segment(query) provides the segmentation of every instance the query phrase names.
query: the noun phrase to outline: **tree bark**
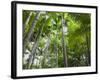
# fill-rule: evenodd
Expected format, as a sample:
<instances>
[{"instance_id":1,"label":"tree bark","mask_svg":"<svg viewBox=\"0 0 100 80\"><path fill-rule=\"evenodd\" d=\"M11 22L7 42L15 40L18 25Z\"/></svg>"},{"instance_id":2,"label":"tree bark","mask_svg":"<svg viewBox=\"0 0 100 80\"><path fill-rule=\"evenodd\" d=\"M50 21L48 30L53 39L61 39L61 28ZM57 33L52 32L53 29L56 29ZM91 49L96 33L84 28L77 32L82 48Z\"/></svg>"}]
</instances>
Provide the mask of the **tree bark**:
<instances>
[{"instance_id":1,"label":"tree bark","mask_svg":"<svg viewBox=\"0 0 100 80\"><path fill-rule=\"evenodd\" d=\"M89 39L88 34L86 34L86 38L87 50L87 65L90 66L91 64L91 56L90 58L91 55L89 45Z\"/></svg>"},{"instance_id":2,"label":"tree bark","mask_svg":"<svg viewBox=\"0 0 100 80\"><path fill-rule=\"evenodd\" d=\"M28 35L24 42L24 51L26 47L30 38L32 34L33 30L34 29L39 17L40 13L38 12L37 12L35 17L32 23L32 26L30 27Z\"/></svg>"},{"instance_id":3,"label":"tree bark","mask_svg":"<svg viewBox=\"0 0 100 80\"><path fill-rule=\"evenodd\" d=\"M44 60L43 64L44 62L43 67L45 66L45 64L48 64L48 62L46 63L46 59L49 59L49 51L50 43L50 39L48 35L47 37L46 46L45 46L43 55L44 59Z\"/></svg>"},{"instance_id":4,"label":"tree bark","mask_svg":"<svg viewBox=\"0 0 100 80\"><path fill-rule=\"evenodd\" d=\"M33 12L30 12L28 17L27 18L23 27L25 29L28 24Z\"/></svg>"},{"instance_id":5,"label":"tree bark","mask_svg":"<svg viewBox=\"0 0 100 80\"><path fill-rule=\"evenodd\" d=\"M40 15L40 12L37 12L35 17L32 23L32 25L29 30L28 35L26 39L24 39L23 44L24 45L23 48L23 57L24 59L24 55L26 48L26 47L28 44L30 38L32 34L34 28Z\"/></svg>"},{"instance_id":6,"label":"tree bark","mask_svg":"<svg viewBox=\"0 0 100 80\"><path fill-rule=\"evenodd\" d=\"M56 61L55 59L56 67L58 67L58 52L56 43L54 43L54 52L55 54L54 53L55 56Z\"/></svg>"},{"instance_id":7,"label":"tree bark","mask_svg":"<svg viewBox=\"0 0 100 80\"><path fill-rule=\"evenodd\" d=\"M64 36L63 27L65 26L64 15L63 13L62 18L62 48L64 61L64 67L67 67L68 65L67 59L66 48L66 44L64 40Z\"/></svg>"},{"instance_id":8,"label":"tree bark","mask_svg":"<svg viewBox=\"0 0 100 80\"><path fill-rule=\"evenodd\" d=\"M35 39L35 42L33 43L35 43L33 47L32 46L31 56L33 56L31 59L30 57L29 64L28 68L32 68L32 65L34 61L35 55L36 53L35 52L38 45L39 39L42 33L44 25L46 24L44 22L43 24L39 29L37 36Z\"/></svg>"}]
</instances>

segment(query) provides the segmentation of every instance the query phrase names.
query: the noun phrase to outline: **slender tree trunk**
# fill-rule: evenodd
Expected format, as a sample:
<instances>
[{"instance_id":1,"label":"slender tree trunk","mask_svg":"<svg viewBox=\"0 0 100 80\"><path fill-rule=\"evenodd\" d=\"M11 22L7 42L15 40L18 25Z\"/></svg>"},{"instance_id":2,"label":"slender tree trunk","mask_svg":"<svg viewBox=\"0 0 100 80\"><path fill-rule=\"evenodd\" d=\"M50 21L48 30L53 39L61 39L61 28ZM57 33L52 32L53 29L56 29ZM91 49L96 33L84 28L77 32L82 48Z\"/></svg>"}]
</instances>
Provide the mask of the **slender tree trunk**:
<instances>
[{"instance_id":1,"label":"slender tree trunk","mask_svg":"<svg viewBox=\"0 0 100 80\"><path fill-rule=\"evenodd\" d=\"M40 12L37 12L35 17L32 23L32 25L29 30L28 35L26 39L24 39L23 44L24 45L23 48L23 57L24 59L24 55L26 48L26 47L28 44L30 38L32 34L34 28L37 22L40 15ZM29 20L28 18L27 22Z\"/></svg>"},{"instance_id":2,"label":"slender tree trunk","mask_svg":"<svg viewBox=\"0 0 100 80\"><path fill-rule=\"evenodd\" d=\"M91 60L90 56L91 56L89 45L89 39L88 34L86 34L86 38L87 50L87 64L88 66L91 65Z\"/></svg>"},{"instance_id":3,"label":"slender tree trunk","mask_svg":"<svg viewBox=\"0 0 100 80\"><path fill-rule=\"evenodd\" d=\"M56 61L55 59L56 67L58 67L58 45L55 41L54 46L55 57ZM58 33L57 31L56 38L58 41Z\"/></svg>"},{"instance_id":4,"label":"slender tree trunk","mask_svg":"<svg viewBox=\"0 0 100 80\"><path fill-rule=\"evenodd\" d=\"M27 26L33 13L34 12L30 12L28 17L27 18L23 27L25 29Z\"/></svg>"},{"instance_id":5,"label":"slender tree trunk","mask_svg":"<svg viewBox=\"0 0 100 80\"><path fill-rule=\"evenodd\" d=\"M56 67L58 67L58 52L56 43L54 43L54 52L55 54L54 53L55 56L56 61L55 59Z\"/></svg>"},{"instance_id":6,"label":"slender tree trunk","mask_svg":"<svg viewBox=\"0 0 100 80\"><path fill-rule=\"evenodd\" d=\"M31 36L33 32L33 28L34 29L37 22L40 15L40 12L37 12L35 17L32 23L32 26L30 27L28 35L24 42L24 49L25 49Z\"/></svg>"},{"instance_id":7,"label":"slender tree trunk","mask_svg":"<svg viewBox=\"0 0 100 80\"><path fill-rule=\"evenodd\" d=\"M29 58L29 62L28 69L31 69L32 67L32 63L33 65L36 54L36 50L38 43L38 41L37 41L32 50L31 57Z\"/></svg>"},{"instance_id":8,"label":"slender tree trunk","mask_svg":"<svg viewBox=\"0 0 100 80\"><path fill-rule=\"evenodd\" d=\"M43 66L46 66L44 65L49 63L47 61L46 63L46 59L50 58L49 57L49 50L50 42L50 38L48 37L44 51L43 55L44 59L44 63Z\"/></svg>"},{"instance_id":9,"label":"slender tree trunk","mask_svg":"<svg viewBox=\"0 0 100 80\"><path fill-rule=\"evenodd\" d=\"M64 67L67 67L68 65L67 59L66 48L66 43L64 41L64 36L63 27L65 26L64 15L62 17L62 47L63 53L64 63Z\"/></svg>"},{"instance_id":10,"label":"slender tree trunk","mask_svg":"<svg viewBox=\"0 0 100 80\"><path fill-rule=\"evenodd\" d=\"M39 39L42 33L44 25L46 24L44 22L43 24L39 29L37 36L35 39L35 42L33 43L35 43L33 47L32 46L31 56L33 56L33 57L29 59L29 64L28 68L32 68L32 65L34 61L35 55L36 53L35 52L38 45Z\"/></svg>"}]
</instances>

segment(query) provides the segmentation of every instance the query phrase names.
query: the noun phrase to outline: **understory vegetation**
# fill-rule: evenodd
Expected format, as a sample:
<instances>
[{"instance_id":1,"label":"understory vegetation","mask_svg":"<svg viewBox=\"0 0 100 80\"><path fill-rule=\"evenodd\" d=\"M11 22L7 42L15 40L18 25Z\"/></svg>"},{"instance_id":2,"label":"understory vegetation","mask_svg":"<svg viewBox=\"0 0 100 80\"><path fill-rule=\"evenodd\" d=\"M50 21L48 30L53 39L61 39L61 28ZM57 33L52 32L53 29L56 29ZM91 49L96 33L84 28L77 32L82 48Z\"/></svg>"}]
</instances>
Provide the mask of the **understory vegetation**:
<instances>
[{"instance_id":1,"label":"understory vegetation","mask_svg":"<svg viewBox=\"0 0 100 80\"><path fill-rule=\"evenodd\" d=\"M91 64L90 52L91 50L91 14L87 13L80 13L62 12L53 12L43 11L39 11L23 10L23 49L23 54L22 58L23 64L22 63L23 69L31 69L52 68L71 67L90 66Z\"/></svg>"}]
</instances>

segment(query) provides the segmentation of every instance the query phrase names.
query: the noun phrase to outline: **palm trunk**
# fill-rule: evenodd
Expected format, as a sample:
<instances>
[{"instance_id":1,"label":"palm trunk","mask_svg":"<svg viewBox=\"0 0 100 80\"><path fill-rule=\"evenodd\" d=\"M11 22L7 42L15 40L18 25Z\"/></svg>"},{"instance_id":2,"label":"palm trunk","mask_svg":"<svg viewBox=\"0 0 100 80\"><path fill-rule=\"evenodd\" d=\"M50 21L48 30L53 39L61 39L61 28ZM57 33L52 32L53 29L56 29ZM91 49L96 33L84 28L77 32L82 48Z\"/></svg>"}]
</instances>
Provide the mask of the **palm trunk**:
<instances>
[{"instance_id":1,"label":"palm trunk","mask_svg":"<svg viewBox=\"0 0 100 80\"><path fill-rule=\"evenodd\" d=\"M43 56L44 58L44 62L43 66L46 66L44 65L49 63L47 62L48 63L45 62L47 58L48 60L49 58L49 51L48 51L50 44L50 38L48 37L46 44L46 46L44 50Z\"/></svg>"},{"instance_id":2,"label":"palm trunk","mask_svg":"<svg viewBox=\"0 0 100 80\"><path fill-rule=\"evenodd\" d=\"M38 43L38 41L37 41L34 46L32 50L31 57L29 58L29 62L28 69L31 69L32 67L32 63L33 65L36 54L36 50Z\"/></svg>"},{"instance_id":3,"label":"palm trunk","mask_svg":"<svg viewBox=\"0 0 100 80\"><path fill-rule=\"evenodd\" d=\"M24 40L23 43L24 47L23 48L23 58L24 56L24 52L25 54L26 47L28 44L30 38L32 34L34 28L37 22L40 15L40 13L38 11L32 23L32 25L29 30L28 33L28 35L26 39L22 39ZM27 21L28 21L28 20L27 19Z\"/></svg>"},{"instance_id":4,"label":"palm trunk","mask_svg":"<svg viewBox=\"0 0 100 80\"><path fill-rule=\"evenodd\" d=\"M27 26L31 17L33 13L34 12L30 12L28 17L27 18L23 27L25 29Z\"/></svg>"},{"instance_id":5,"label":"palm trunk","mask_svg":"<svg viewBox=\"0 0 100 80\"><path fill-rule=\"evenodd\" d=\"M55 59L56 67L58 67L58 52L56 43L54 43L54 52L55 54L54 53L55 56L56 61Z\"/></svg>"},{"instance_id":6,"label":"palm trunk","mask_svg":"<svg viewBox=\"0 0 100 80\"><path fill-rule=\"evenodd\" d=\"M91 61L90 57L91 55L89 47L89 39L88 34L86 34L86 38L87 50L87 64L88 66L91 65Z\"/></svg>"},{"instance_id":7,"label":"palm trunk","mask_svg":"<svg viewBox=\"0 0 100 80\"><path fill-rule=\"evenodd\" d=\"M64 14L62 17L62 47L63 53L64 63L64 67L67 67L68 65L67 58L66 49L66 45L64 41L64 35L63 28L65 25L64 18Z\"/></svg>"},{"instance_id":8,"label":"palm trunk","mask_svg":"<svg viewBox=\"0 0 100 80\"><path fill-rule=\"evenodd\" d=\"M46 24L44 22L43 24L39 29L37 36L35 39L34 43L35 43L33 47L32 46L31 56L33 56L33 57L29 59L29 64L28 69L33 67L32 66L32 65L34 61L35 55L36 53L35 52L38 45L39 39L42 33L44 25Z\"/></svg>"},{"instance_id":9,"label":"palm trunk","mask_svg":"<svg viewBox=\"0 0 100 80\"><path fill-rule=\"evenodd\" d=\"M31 36L33 32L33 28L34 29L37 22L40 15L38 11L32 23L32 25L29 30L28 36L27 37L24 41L24 51L26 49L26 45L27 46Z\"/></svg>"}]
</instances>

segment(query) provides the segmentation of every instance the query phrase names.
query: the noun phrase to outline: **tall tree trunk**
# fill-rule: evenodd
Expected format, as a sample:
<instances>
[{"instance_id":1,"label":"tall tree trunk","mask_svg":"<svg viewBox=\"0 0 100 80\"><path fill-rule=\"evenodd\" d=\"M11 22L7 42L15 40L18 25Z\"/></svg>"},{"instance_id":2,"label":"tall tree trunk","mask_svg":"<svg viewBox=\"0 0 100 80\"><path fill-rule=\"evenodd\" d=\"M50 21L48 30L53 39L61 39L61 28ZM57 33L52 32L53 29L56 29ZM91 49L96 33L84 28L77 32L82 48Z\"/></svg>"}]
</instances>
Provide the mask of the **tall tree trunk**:
<instances>
[{"instance_id":1,"label":"tall tree trunk","mask_svg":"<svg viewBox=\"0 0 100 80\"><path fill-rule=\"evenodd\" d=\"M55 57L56 61L55 59L56 67L58 67L58 45L55 41L54 43L54 47ZM57 31L56 36L55 34L57 41L58 39L58 33Z\"/></svg>"},{"instance_id":2,"label":"tall tree trunk","mask_svg":"<svg viewBox=\"0 0 100 80\"><path fill-rule=\"evenodd\" d=\"M86 38L87 50L87 64L88 66L91 65L91 56L90 58L91 55L89 45L89 39L88 34L86 34Z\"/></svg>"},{"instance_id":3,"label":"tall tree trunk","mask_svg":"<svg viewBox=\"0 0 100 80\"><path fill-rule=\"evenodd\" d=\"M37 12L35 17L32 23L32 25L29 30L28 33L28 35L26 39L22 39L24 40L23 43L23 60L24 58L24 52L25 54L26 47L28 44L30 38L32 34L32 32L35 26L40 15L40 12ZM28 19L26 22L28 22L30 20ZM32 14L31 12L30 16Z\"/></svg>"},{"instance_id":4,"label":"tall tree trunk","mask_svg":"<svg viewBox=\"0 0 100 80\"><path fill-rule=\"evenodd\" d=\"M55 59L56 67L58 67L58 52L56 43L54 43L54 54L55 52L54 56L55 54Z\"/></svg>"},{"instance_id":5,"label":"tall tree trunk","mask_svg":"<svg viewBox=\"0 0 100 80\"><path fill-rule=\"evenodd\" d=\"M32 25L29 30L27 38L24 40L24 53L26 48L26 47L28 44L30 38L32 34L34 28L37 22L40 15L40 12L37 12L35 17L32 23Z\"/></svg>"},{"instance_id":6,"label":"tall tree trunk","mask_svg":"<svg viewBox=\"0 0 100 80\"><path fill-rule=\"evenodd\" d=\"M50 40L49 35L47 38L46 44L43 55L44 58L44 62L43 66L46 66L44 65L49 63L45 61L47 60L45 59L49 59L49 52Z\"/></svg>"},{"instance_id":7,"label":"tall tree trunk","mask_svg":"<svg viewBox=\"0 0 100 80\"><path fill-rule=\"evenodd\" d=\"M33 65L36 54L36 50L38 43L38 41L37 41L34 46L32 50L32 52L29 59L28 69L31 69L32 67L32 63Z\"/></svg>"},{"instance_id":8,"label":"tall tree trunk","mask_svg":"<svg viewBox=\"0 0 100 80\"><path fill-rule=\"evenodd\" d=\"M63 53L64 63L64 67L67 67L68 65L67 59L66 48L66 44L64 40L64 30L63 30L65 26L64 15L63 13L62 18L62 47Z\"/></svg>"},{"instance_id":9,"label":"tall tree trunk","mask_svg":"<svg viewBox=\"0 0 100 80\"><path fill-rule=\"evenodd\" d=\"M26 28L28 24L33 13L34 12L30 12L29 15L26 20L24 25L23 26L24 30Z\"/></svg>"},{"instance_id":10,"label":"tall tree trunk","mask_svg":"<svg viewBox=\"0 0 100 80\"><path fill-rule=\"evenodd\" d=\"M29 59L29 64L28 68L32 68L32 64L34 63L35 55L36 53L35 52L38 45L39 39L42 33L44 25L46 24L44 22L43 24L39 29L37 36L35 39L34 43L35 43L33 47L32 46L31 56L33 56L33 57Z\"/></svg>"}]
</instances>

